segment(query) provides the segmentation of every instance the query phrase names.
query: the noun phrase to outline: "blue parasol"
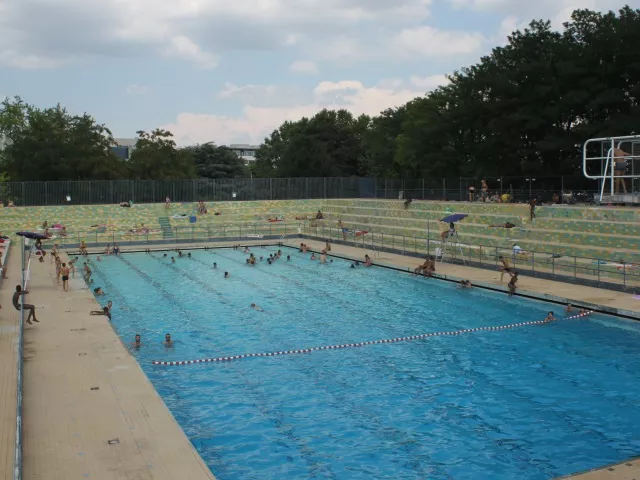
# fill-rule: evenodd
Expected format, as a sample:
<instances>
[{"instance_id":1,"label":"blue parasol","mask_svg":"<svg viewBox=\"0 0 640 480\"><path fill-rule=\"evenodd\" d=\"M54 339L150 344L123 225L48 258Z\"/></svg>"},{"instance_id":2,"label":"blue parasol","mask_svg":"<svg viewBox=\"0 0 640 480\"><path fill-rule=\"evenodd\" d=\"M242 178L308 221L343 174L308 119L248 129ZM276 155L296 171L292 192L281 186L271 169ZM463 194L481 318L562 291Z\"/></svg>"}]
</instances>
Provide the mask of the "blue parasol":
<instances>
[{"instance_id":1,"label":"blue parasol","mask_svg":"<svg viewBox=\"0 0 640 480\"><path fill-rule=\"evenodd\" d=\"M448 216L440 220L443 222L450 223L454 223L463 219L467 217L469 215L465 214L453 214Z\"/></svg>"},{"instance_id":2,"label":"blue parasol","mask_svg":"<svg viewBox=\"0 0 640 480\"><path fill-rule=\"evenodd\" d=\"M40 233L34 232L29 232L23 231L21 232L16 232L16 235L22 236L26 238L35 239L41 239L43 240L49 238L45 235Z\"/></svg>"}]
</instances>

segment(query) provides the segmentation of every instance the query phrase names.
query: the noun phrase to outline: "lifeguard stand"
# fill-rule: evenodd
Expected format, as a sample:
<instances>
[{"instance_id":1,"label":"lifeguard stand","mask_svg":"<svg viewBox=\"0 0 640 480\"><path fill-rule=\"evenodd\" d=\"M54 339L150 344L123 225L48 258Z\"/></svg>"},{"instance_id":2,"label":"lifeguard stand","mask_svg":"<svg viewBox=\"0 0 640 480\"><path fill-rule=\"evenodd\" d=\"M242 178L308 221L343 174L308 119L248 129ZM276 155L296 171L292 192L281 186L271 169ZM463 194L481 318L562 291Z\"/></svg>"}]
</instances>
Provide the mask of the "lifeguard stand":
<instances>
[{"instance_id":1,"label":"lifeguard stand","mask_svg":"<svg viewBox=\"0 0 640 480\"><path fill-rule=\"evenodd\" d=\"M588 139L583 146L583 173L586 178L600 180L600 193L595 200L601 203L613 203L640 204L640 135L625 136ZM615 169L614 152L615 148L622 150L630 155L625 156L626 168L624 175L616 175ZM615 192L614 184L617 179L622 179L627 188L627 194L622 191ZM607 180L610 180L610 188L606 191Z\"/></svg>"}]
</instances>

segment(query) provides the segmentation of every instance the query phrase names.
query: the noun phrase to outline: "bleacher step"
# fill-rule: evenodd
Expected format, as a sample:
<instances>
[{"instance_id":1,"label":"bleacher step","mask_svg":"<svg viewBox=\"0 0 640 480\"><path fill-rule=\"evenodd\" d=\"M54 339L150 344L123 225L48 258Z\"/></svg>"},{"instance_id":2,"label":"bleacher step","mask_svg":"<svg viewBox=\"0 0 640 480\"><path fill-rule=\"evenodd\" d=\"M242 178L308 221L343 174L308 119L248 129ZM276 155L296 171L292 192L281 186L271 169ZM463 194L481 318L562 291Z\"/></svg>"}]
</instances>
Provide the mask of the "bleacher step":
<instances>
[{"instance_id":1,"label":"bleacher step","mask_svg":"<svg viewBox=\"0 0 640 480\"><path fill-rule=\"evenodd\" d=\"M172 230L171 223L169 217L165 216L161 217L158 217L158 222L162 230L163 235L163 239L173 239L174 237L173 228Z\"/></svg>"}]
</instances>

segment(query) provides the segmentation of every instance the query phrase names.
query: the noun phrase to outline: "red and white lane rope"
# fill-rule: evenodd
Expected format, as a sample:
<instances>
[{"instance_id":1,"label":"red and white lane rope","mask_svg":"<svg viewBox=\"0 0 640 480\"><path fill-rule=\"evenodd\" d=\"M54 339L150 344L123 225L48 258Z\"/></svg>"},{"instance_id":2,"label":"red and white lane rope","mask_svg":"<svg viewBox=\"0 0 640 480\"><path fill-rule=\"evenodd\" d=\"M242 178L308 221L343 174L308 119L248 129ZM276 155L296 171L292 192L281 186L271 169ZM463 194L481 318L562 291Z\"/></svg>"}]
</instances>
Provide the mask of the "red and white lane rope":
<instances>
[{"instance_id":1,"label":"red and white lane rope","mask_svg":"<svg viewBox=\"0 0 640 480\"><path fill-rule=\"evenodd\" d=\"M394 343L417 340L439 336L450 336L482 331L494 331L510 329L519 327L546 324L552 322L549 320L524 322L500 326L479 327L454 331L428 333L417 335L387 339L318 347L262 353L243 354L223 357L207 358L194 360L176 361L153 361L152 364L166 366L174 366L205 363L225 362L254 357L269 357L286 355L310 353L316 351L331 350L361 347L369 345ZM590 310L589 311L568 317L566 319L574 319L584 317L592 313Z\"/></svg>"}]
</instances>

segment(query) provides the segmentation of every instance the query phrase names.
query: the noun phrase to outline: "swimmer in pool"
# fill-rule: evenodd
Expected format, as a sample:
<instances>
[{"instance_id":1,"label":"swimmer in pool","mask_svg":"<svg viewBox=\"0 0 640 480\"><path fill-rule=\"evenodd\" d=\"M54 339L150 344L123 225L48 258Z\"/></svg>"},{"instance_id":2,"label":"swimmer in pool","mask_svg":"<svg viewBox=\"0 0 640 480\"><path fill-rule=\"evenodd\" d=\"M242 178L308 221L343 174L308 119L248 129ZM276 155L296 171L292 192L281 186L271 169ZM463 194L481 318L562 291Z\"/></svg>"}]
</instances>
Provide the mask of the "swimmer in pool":
<instances>
[{"instance_id":1,"label":"swimmer in pool","mask_svg":"<svg viewBox=\"0 0 640 480\"><path fill-rule=\"evenodd\" d=\"M549 311L547 317L543 320L546 322L556 321L554 316L553 311Z\"/></svg>"},{"instance_id":2,"label":"swimmer in pool","mask_svg":"<svg viewBox=\"0 0 640 480\"><path fill-rule=\"evenodd\" d=\"M468 280L461 280L459 284L460 288L463 288L467 289L472 288L472 285L470 281Z\"/></svg>"},{"instance_id":3,"label":"swimmer in pool","mask_svg":"<svg viewBox=\"0 0 640 480\"><path fill-rule=\"evenodd\" d=\"M291 257L288 255L286 260L289 261L291 260Z\"/></svg>"},{"instance_id":4,"label":"swimmer in pool","mask_svg":"<svg viewBox=\"0 0 640 480\"><path fill-rule=\"evenodd\" d=\"M101 287L96 287L98 288L94 288L94 294L97 296L101 296L105 295L105 293L102 289Z\"/></svg>"},{"instance_id":5,"label":"swimmer in pool","mask_svg":"<svg viewBox=\"0 0 640 480\"><path fill-rule=\"evenodd\" d=\"M135 337L134 342L131 343L131 347L136 348L134 349L139 349L141 346L142 345L141 338L140 334L136 334Z\"/></svg>"},{"instance_id":6,"label":"swimmer in pool","mask_svg":"<svg viewBox=\"0 0 640 480\"><path fill-rule=\"evenodd\" d=\"M165 341L162 343L167 347L172 347L174 342L173 341L171 338L171 336L168 332L165 336Z\"/></svg>"},{"instance_id":7,"label":"swimmer in pool","mask_svg":"<svg viewBox=\"0 0 640 480\"><path fill-rule=\"evenodd\" d=\"M263 312L264 310L263 308L258 306L254 303L252 303L251 306L251 308L257 311Z\"/></svg>"},{"instance_id":8,"label":"swimmer in pool","mask_svg":"<svg viewBox=\"0 0 640 480\"><path fill-rule=\"evenodd\" d=\"M187 256L188 258L192 258L191 252L188 252Z\"/></svg>"},{"instance_id":9,"label":"swimmer in pool","mask_svg":"<svg viewBox=\"0 0 640 480\"><path fill-rule=\"evenodd\" d=\"M217 264L215 261L213 264L213 269L217 269Z\"/></svg>"},{"instance_id":10,"label":"swimmer in pool","mask_svg":"<svg viewBox=\"0 0 640 480\"><path fill-rule=\"evenodd\" d=\"M315 253L311 253L313 254L311 255L310 260L316 260L316 258Z\"/></svg>"},{"instance_id":11,"label":"swimmer in pool","mask_svg":"<svg viewBox=\"0 0 640 480\"><path fill-rule=\"evenodd\" d=\"M566 308L565 309L566 312L569 313L573 312L573 306L571 304L567 304Z\"/></svg>"},{"instance_id":12,"label":"swimmer in pool","mask_svg":"<svg viewBox=\"0 0 640 480\"><path fill-rule=\"evenodd\" d=\"M225 279L230 277L230 275L227 271L226 273L225 271L224 276Z\"/></svg>"},{"instance_id":13,"label":"swimmer in pool","mask_svg":"<svg viewBox=\"0 0 640 480\"><path fill-rule=\"evenodd\" d=\"M175 259L172 255L171 260L172 261L170 262L175 263Z\"/></svg>"}]
</instances>

